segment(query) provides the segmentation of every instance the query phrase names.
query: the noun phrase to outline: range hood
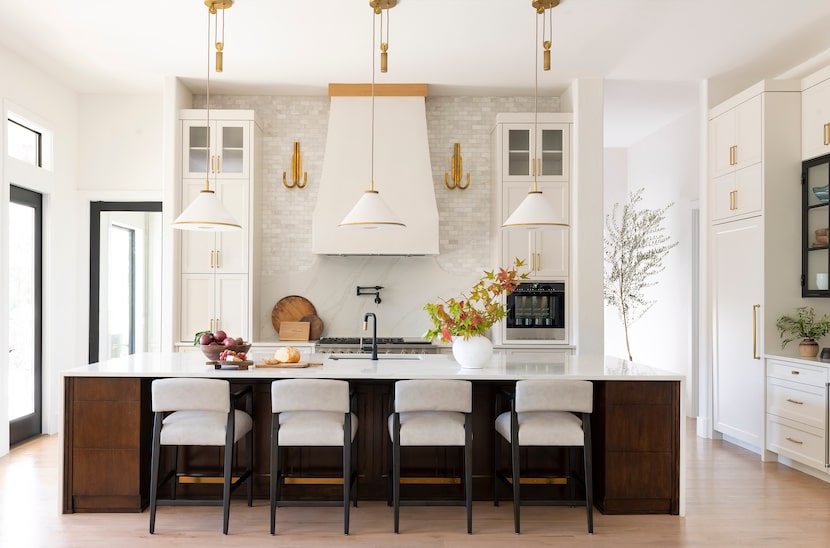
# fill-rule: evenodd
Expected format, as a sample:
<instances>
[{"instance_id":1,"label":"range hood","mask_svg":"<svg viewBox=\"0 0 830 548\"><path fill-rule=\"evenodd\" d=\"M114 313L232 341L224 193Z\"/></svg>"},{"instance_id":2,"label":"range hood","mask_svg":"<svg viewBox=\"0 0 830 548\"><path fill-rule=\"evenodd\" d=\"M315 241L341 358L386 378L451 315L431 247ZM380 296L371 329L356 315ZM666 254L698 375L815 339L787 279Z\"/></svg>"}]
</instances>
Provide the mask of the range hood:
<instances>
[{"instance_id":1,"label":"range hood","mask_svg":"<svg viewBox=\"0 0 830 548\"><path fill-rule=\"evenodd\" d=\"M363 95L338 95L331 91L330 113L326 147L317 199L312 220L312 253L329 255L434 255L439 253L439 224L429 152L424 95L389 96L396 88L425 90L427 86L375 85L374 187L383 200L400 218L407 228L395 231L344 229L337 226L371 185L371 143L372 99L367 85L338 85L330 88Z\"/></svg>"}]
</instances>

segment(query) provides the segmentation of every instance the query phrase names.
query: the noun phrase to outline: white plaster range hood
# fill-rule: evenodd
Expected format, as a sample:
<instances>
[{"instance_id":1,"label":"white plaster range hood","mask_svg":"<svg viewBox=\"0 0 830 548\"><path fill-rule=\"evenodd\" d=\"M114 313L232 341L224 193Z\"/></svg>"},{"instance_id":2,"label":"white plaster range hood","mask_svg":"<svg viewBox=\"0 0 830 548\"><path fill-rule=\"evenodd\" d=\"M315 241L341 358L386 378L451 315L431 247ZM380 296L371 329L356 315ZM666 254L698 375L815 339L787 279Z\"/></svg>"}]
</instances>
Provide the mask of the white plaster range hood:
<instances>
[{"instance_id":1,"label":"white plaster range hood","mask_svg":"<svg viewBox=\"0 0 830 548\"><path fill-rule=\"evenodd\" d=\"M372 101L368 85L338 85L332 85L328 134L319 190L312 221L312 252L316 254L337 255L434 255L439 253L439 222L432 177L427 130L424 96L386 96L397 88L426 90L426 86L375 85L374 188L407 227L403 230L387 231L338 228L338 225L371 184L371 143ZM359 96L338 96L333 89L347 89L351 93L366 93Z\"/></svg>"}]
</instances>

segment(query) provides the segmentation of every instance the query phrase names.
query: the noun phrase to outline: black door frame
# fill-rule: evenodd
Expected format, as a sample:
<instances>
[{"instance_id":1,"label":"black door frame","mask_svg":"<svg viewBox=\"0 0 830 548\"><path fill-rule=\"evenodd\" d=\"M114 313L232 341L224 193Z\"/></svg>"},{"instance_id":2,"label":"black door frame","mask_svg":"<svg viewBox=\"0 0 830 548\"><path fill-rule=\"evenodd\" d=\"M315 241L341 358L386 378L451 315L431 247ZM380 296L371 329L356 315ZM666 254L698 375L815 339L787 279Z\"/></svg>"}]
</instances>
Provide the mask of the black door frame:
<instances>
[{"instance_id":1,"label":"black door frame","mask_svg":"<svg viewBox=\"0 0 830 548\"><path fill-rule=\"evenodd\" d=\"M88 357L89 363L95 363L99 361L100 298L99 294L100 284L100 220L101 212L106 211L162 212L162 202L108 202L99 201L90 203L90 275L89 298L89 346ZM131 349L134 349L134 341L131 340Z\"/></svg>"},{"instance_id":2,"label":"black door frame","mask_svg":"<svg viewBox=\"0 0 830 548\"><path fill-rule=\"evenodd\" d=\"M34 413L9 421L9 440L11 446L42 433L42 359L43 355L42 342L42 291L43 279L42 275L43 227L43 194L10 184L10 202L30 207L34 210L34 247L34 268L35 272L34 295L35 304L34 323Z\"/></svg>"}]
</instances>

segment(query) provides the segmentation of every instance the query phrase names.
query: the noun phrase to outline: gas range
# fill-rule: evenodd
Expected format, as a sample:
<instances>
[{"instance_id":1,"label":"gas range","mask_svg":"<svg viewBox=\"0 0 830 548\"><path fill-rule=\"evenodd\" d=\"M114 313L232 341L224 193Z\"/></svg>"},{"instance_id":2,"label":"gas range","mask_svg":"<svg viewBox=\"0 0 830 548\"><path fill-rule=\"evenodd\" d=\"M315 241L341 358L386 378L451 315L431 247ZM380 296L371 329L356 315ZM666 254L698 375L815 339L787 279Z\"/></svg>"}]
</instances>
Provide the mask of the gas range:
<instances>
[{"instance_id":1,"label":"gas range","mask_svg":"<svg viewBox=\"0 0 830 548\"><path fill-rule=\"evenodd\" d=\"M387 337L378 337L377 342L378 353L411 354L433 354L439 350L429 342L419 338ZM321 337L318 342L315 350L319 353L326 353L349 354L371 352L372 342L372 337Z\"/></svg>"}]
</instances>

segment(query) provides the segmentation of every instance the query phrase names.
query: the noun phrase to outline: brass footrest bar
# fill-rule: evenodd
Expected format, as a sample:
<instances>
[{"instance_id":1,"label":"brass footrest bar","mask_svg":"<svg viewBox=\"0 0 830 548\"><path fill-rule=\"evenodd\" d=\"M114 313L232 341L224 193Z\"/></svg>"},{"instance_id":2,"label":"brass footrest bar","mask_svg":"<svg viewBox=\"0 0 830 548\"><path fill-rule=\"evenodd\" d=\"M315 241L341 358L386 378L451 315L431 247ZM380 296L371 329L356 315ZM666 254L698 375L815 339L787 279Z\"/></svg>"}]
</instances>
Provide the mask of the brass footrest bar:
<instances>
[{"instance_id":1,"label":"brass footrest bar","mask_svg":"<svg viewBox=\"0 0 830 548\"><path fill-rule=\"evenodd\" d=\"M531 485L566 485L568 482L568 478L562 477L532 477L528 478L520 478L520 485L528 484ZM506 481L512 485L513 482L511 477L505 477Z\"/></svg>"},{"instance_id":2,"label":"brass footrest bar","mask_svg":"<svg viewBox=\"0 0 830 548\"><path fill-rule=\"evenodd\" d=\"M403 477L399 479L401 484L432 484L455 485L461 484L461 478L447 477Z\"/></svg>"},{"instance_id":3,"label":"brass footrest bar","mask_svg":"<svg viewBox=\"0 0 830 548\"><path fill-rule=\"evenodd\" d=\"M183 475L177 477L178 483L183 484L222 484L224 481L223 477L219 476L203 476ZM231 480L232 483L236 483L240 480L240 476L233 476Z\"/></svg>"},{"instance_id":4,"label":"brass footrest bar","mask_svg":"<svg viewBox=\"0 0 830 548\"><path fill-rule=\"evenodd\" d=\"M343 485L343 478L336 477L329 478L323 477L319 478L307 477L284 477L282 482L286 485L292 484L299 485L314 485L318 484L333 485Z\"/></svg>"}]
</instances>

